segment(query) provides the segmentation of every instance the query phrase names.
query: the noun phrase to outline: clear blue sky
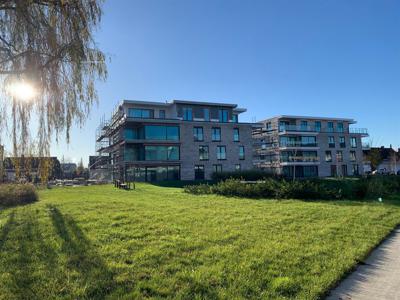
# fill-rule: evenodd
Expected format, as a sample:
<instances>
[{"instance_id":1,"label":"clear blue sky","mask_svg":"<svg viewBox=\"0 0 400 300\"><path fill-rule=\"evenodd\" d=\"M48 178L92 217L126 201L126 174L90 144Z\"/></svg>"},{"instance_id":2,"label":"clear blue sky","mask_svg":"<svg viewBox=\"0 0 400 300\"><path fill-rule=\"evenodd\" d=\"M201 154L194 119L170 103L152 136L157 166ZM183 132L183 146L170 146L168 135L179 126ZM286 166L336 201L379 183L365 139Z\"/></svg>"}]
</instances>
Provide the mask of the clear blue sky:
<instances>
[{"instance_id":1,"label":"clear blue sky","mask_svg":"<svg viewBox=\"0 0 400 300\"><path fill-rule=\"evenodd\" d=\"M101 49L111 57L108 82L98 85L99 105L93 109L88 121L82 129L73 128L72 141L69 146L62 142L53 146L53 154L87 162L89 154L94 154L95 130L102 115L109 117L114 106L122 99L136 99L154 101L183 99L237 103L249 111L242 116L243 121L259 120L278 114L285 114L348 117L358 120L357 127L367 127L375 145L390 145L400 148L400 1L370 0L266 1L241 1L226 0L199 1L145 0L141 1L123 0L108 0L105 5L101 28L97 34L97 41Z\"/></svg>"}]
</instances>

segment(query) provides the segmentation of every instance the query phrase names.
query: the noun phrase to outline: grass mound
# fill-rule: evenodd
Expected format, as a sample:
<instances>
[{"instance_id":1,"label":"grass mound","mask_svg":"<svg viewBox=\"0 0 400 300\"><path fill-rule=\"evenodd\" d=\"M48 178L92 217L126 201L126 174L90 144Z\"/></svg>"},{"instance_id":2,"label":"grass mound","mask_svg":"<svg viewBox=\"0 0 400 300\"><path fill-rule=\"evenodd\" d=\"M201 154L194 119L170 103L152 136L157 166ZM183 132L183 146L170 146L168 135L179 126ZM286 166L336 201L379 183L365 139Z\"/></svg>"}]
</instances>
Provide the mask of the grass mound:
<instances>
[{"instance_id":1,"label":"grass mound","mask_svg":"<svg viewBox=\"0 0 400 300\"><path fill-rule=\"evenodd\" d=\"M26 204L34 202L38 200L38 196L35 189L34 185L22 184L4 184L0 186L0 206L6 206L6 207Z\"/></svg>"}]
</instances>

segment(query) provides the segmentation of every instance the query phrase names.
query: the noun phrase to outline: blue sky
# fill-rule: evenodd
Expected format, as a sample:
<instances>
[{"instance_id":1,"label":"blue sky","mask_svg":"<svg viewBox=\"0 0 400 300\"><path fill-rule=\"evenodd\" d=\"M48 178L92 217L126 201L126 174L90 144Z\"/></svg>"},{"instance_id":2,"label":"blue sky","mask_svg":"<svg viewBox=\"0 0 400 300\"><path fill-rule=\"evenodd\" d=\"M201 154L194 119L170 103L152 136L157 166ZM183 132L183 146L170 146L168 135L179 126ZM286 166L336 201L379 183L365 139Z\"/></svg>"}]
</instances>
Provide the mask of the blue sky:
<instances>
[{"instance_id":1,"label":"blue sky","mask_svg":"<svg viewBox=\"0 0 400 300\"><path fill-rule=\"evenodd\" d=\"M400 17L400 1L337 0L299 1L233 1L145 0L141 1L123 0L108 0L105 4L101 28L96 35L99 47L111 58L108 81L98 85L99 103L92 111L84 128L73 128L71 145L61 142L52 146L52 154L78 161L82 157L86 163L89 155L94 154L95 130L102 115L109 117L114 106L122 99L136 99L154 101L182 99L236 103L249 110L242 116L241 121L259 120L278 114L310 115L355 118L358 122L357 127L368 127L374 145L390 145L400 148Z\"/></svg>"}]
</instances>

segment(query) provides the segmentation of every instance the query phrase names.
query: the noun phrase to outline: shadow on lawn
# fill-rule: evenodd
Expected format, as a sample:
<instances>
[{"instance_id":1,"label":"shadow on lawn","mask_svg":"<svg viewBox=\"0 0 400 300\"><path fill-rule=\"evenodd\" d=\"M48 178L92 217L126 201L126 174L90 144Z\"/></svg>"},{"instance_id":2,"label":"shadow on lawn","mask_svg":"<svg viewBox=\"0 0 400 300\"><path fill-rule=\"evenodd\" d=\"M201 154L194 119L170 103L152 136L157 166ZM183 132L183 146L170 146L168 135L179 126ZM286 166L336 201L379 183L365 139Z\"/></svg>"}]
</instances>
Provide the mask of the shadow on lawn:
<instances>
[{"instance_id":1,"label":"shadow on lawn","mask_svg":"<svg viewBox=\"0 0 400 300\"><path fill-rule=\"evenodd\" d=\"M0 286L4 289L0 292L0 296L11 297L18 299L70 298L79 299L100 299L105 298L115 286L112 274L94 248L74 220L68 216L63 215L56 207L48 206L51 220L54 230L61 242L61 246L54 237L52 229L48 224L39 222L38 210L25 209L10 214L6 223L0 230L0 275L4 280Z\"/></svg>"},{"instance_id":2,"label":"shadow on lawn","mask_svg":"<svg viewBox=\"0 0 400 300\"><path fill-rule=\"evenodd\" d=\"M57 207L49 206L50 215L56 232L62 240L61 250L67 257L67 268L79 273L81 284L86 287L83 298L100 299L106 296L114 287L113 274L107 267L104 262L94 249L91 244L77 224L74 219L61 213Z\"/></svg>"}]
</instances>

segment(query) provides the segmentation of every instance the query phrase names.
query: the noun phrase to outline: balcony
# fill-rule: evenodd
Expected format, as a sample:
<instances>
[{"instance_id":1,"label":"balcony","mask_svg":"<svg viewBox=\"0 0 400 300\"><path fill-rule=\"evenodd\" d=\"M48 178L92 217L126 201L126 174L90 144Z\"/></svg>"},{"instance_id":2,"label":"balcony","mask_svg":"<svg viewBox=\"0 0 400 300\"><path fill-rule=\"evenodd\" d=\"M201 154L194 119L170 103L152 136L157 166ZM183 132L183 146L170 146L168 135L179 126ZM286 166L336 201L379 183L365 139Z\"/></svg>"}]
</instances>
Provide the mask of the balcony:
<instances>
[{"instance_id":1,"label":"balcony","mask_svg":"<svg viewBox=\"0 0 400 300\"><path fill-rule=\"evenodd\" d=\"M290 156L285 158L281 157L280 159L280 163L282 166L289 165L312 165L319 164L320 162L320 158L317 156Z\"/></svg>"},{"instance_id":2,"label":"balcony","mask_svg":"<svg viewBox=\"0 0 400 300\"><path fill-rule=\"evenodd\" d=\"M311 143L293 142L281 142L279 146L281 149L284 148L318 148L318 144L316 143Z\"/></svg>"},{"instance_id":3,"label":"balcony","mask_svg":"<svg viewBox=\"0 0 400 300\"><path fill-rule=\"evenodd\" d=\"M363 136L369 136L368 130L365 128L350 128L349 131L350 134L359 134Z\"/></svg>"},{"instance_id":4,"label":"balcony","mask_svg":"<svg viewBox=\"0 0 400 300\"><path fill-rule=\"evenodd\" d=\"M280 125L279 128L279 132L282 133L286 133L290 132L297 133L306 133L308 134L313 133L318 134L319 130L318 132L315 127L311 126L307 126L289 125Z\"/></svg>"}]
</instances>

